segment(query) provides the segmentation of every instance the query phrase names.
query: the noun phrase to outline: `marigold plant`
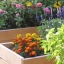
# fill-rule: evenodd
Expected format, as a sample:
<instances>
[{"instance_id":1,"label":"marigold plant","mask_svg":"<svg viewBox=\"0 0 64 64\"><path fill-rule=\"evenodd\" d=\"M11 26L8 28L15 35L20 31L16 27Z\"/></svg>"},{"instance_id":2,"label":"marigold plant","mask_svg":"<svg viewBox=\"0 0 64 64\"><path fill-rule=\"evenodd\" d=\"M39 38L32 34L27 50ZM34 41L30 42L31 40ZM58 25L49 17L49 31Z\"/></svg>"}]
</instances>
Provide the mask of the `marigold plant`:
<instances>
[{"instance_id":1,"label":"marigold plant","mask_svg":"<svg viewBox=\"0 0 64 64\"><path fill-rule=\"evenodd\" d=\"M41 47L41 41L40 43L41 38L35 33L30 34L32 33L27 33L27 34L23 36L24 35L18 34L17 36L14 40L13 42L13 46L12 50L17 53L24 57L25 58L30 57L39 56L44 54L44 48Z\"/></svg>"}]
</instances>

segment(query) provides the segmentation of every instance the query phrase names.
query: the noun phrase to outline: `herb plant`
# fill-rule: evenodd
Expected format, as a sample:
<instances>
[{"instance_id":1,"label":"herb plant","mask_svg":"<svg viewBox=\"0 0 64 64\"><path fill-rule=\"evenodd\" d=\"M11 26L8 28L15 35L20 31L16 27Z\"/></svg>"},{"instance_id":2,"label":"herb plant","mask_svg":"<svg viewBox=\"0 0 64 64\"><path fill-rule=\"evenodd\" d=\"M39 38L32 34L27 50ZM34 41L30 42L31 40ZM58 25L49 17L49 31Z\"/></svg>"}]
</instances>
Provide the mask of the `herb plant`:
<instances>
[{"instance_id":1,"label":"herb plant","mask_svg":"<svg viewBox=\"0 0 64 64\"><path fill-rule=\"evenodd\" d=\"M62 24L60 28L57 28L57 32L55 32L55 28L50 29L47 35L46 34L46 39L44 40L42 40L42 45L44 49L44 52L47 54L51 54L48 59L55 58L56 64L64 64L64 24Z\"/></svg>"}]
</instances>

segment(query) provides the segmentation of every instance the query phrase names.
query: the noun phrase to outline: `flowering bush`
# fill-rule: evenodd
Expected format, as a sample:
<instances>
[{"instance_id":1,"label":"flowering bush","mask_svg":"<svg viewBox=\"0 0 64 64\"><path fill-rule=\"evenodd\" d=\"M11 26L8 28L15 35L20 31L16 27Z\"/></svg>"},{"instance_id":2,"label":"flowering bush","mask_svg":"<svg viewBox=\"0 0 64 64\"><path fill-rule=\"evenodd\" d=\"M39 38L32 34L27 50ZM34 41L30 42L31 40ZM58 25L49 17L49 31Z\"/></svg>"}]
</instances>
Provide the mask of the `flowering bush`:
<instances>
[{"instance_id":1,"label":"flowering bush","mask_svg":"<svg viewBox=\"0 0 64 64\"><path fill-rule=\"evenodd\" d=\"M0 9L0 29L7 29L14 28L27 27L38 26L42 24L44 19L49 20L53 18L58 18L56 17L62 18L63 17L64 19L64 15L63 12L64 14L64 9L63 4L64 0L59 1L61 0L57 1L57 0L52 1L48 0L47 1L45 0L41 0L37 1L39 0L36 0L32 1L34 0L28 1L30 0L26 1L21 1L13 0L9 1L11 0L6 0L0 3L1 6Z\"/></svg>"},{"instance_id":2,"label":"flowering bush","mask_svg":"<svg viewBox=\"0 0 64 64\"><path fill-rule=\"evenodd\" d=\"M40 21L41 20L36 19L39 17L37 15L36 17L36 12L38 11L38 14L40 15L42 13L42 2L41 4L40 2L34 5L32 2L26 2L22 3L21 1L21 3L9 1L6 0L6 1L2 3L3 5L0 10L0 21L1 23L2 21L1 26L0 28L3 29L16 28L22 27L26 27L39 26L40 24L39 20ZM41 10L41 11L39 11L38 10ZM6 27L4 28L1 27Z\"/></svg>"},{"instance_id":3,"label":"flowering bush","mask_svg":"<svg viewBox=\"0 0 64 64\"><path fill-rule=\"evenodd\" d=\"M41 47L41 41L40 43L41 38L35 33L30 34L32 33L27 33L27 34L23 36L20 34L18 34L16 38L13 42L13 46L12 50L17 53L26 58L29 57L39 56L44 54L44 48Z\"/></svg>"}]
</instances>

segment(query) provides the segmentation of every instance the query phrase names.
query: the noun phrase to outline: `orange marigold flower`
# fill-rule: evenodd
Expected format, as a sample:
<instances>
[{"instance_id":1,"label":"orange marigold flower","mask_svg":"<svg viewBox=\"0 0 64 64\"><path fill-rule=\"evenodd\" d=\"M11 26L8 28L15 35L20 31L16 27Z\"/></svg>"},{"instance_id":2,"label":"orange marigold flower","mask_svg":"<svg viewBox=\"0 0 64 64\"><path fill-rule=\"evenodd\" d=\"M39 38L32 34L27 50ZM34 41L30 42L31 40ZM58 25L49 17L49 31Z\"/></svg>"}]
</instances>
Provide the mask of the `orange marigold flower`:
<instances>
[{"instance_id":1,"label":"orange marigold flower","mask_svg":"<svg viewBox=\"0 0 64 64\"><path fill-rule=\"evenodd\" d=\"M16 38L16 42L19 43L21 42L21 38Z\"/></svg>"},{"instance_id":2,"label":"orange marigold flower","mask_svg":"<svg viewBox=\"0 0 64 64\"><path fill-rule=\"evenodd\" d=\"M18 46L18 48L22 48L22 46Z\"/></svg>"},{"instance_id":3,"label":"orange marigold flower","mask_svg":"<svg viewBox=\"0 0 64 64\"><path fill-rule=\"evenodd\" d=\"M22 48L19 48L18 51L21 52L22 50Z\"/></svg>"},{"instance_id":4,"label":"orange marigold flower","mask_svg":"<svg viewBox=\"0 0 64 64\"><path fill-rule=\"evenodd\" d=\"M33 51L28 54L31 56L36 56L36 51Z\"/></svg>"},{"instance_id":5,"label":"orange marigold flower","mask_svg":"<svg viewBox=\"0 0 64 64\"><path fill-rule=\"evenodd\" d=\"M32 55L36 56L34 55L36 55L36 51L32 51Z\"/></svg>"},{"instance_id":6,"label":"orange marigold flower","mask_svg":"<svg viewBox=\"0 0 64 64\"><path fill-rule=\"evenodd\" d=\"M19 53L18 50L14 50L14 52Z\"/></svg>"},{"instance_id":7,"label":"orange marigold flower","mask_svg":"<svg viewBox=\"0 0 64 64\"><path fill-rule=\"evenodd\" d=\"M31 51L32 51L32 48L30 47L26 47L26 50Z\"/></svg>"},{"instance_id":8,"label":"orange marigold flower","mask_svg":"<svg viewBox=\"0 0 64 64\"><path fill-rule=\"evenodd\" d=\"M37 46L37 43L35 42L31 44L34 46Z\"/></svg>"},{"instance_id":9,"label":"orange marigold flower","mask_svg":"<svg viewBox=\"0 0 64 64\"><path fill-rule=\"evenodd\" d=\"M32 40L32 39L31 35L29 38L28 36L28 40Z\"/></svg>"},{"instance_id":10,"label":"orange marigold flower","mask_svg":"<svg viewBox=\"0 0 64 64\"><path fill-rule=\"evenodd\" d=\"M28 53L30 51L26 50L24 52Z\"/></svg>"},{"instance_id":11,"label":"orange marigold flower","mask_svg":"<svg viewBox=\"0 0 64 64\"><path fill-rule=\"evenodd\" d=\"M22 43L19 43L18 46L22 46Z\"/></svg>"},{"instance_id":12,"label":"orange marigold flower","mask_svg":"<svg viewBox=\"0 0 64 64\"><path fill-rule=\"evenodd\" d=\"M14 49L11 49L17 53L22 53L23 52L28 54L28 56L33 57L37 55L36 51L37 47L39 51L40 49L41 51L45 50L41 47L38 46L42 43L40 41L41 37L40 39L39 37L36 33L30 34L32 33L28 33L22 37L21 37L20 33L18 36L17 34L17 37L13 42L14 45L18 45L12 48ZM16 48L18 49L15 49Z\"/></svg>"},{"instance_id":13,"label":"orange marigold flower","mask_svg":"<svg viewBox=\"0 0 64 64\"><path fill-rule=\"evenodd\" d=\"M32 47L33 47L33 44L31 43L27 46Z\"/></svg>"}]
</instances>

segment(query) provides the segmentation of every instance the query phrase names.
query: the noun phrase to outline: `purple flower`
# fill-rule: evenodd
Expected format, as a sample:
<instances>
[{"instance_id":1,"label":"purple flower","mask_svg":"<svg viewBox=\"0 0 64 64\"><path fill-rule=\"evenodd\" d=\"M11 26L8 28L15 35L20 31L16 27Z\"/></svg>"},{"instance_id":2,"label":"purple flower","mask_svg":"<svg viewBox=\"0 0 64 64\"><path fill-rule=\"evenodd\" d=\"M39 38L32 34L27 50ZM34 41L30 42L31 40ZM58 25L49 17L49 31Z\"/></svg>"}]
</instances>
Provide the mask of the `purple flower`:
<instances>
[{"instance_id":1,"label":"purple flower","mask_svg":"<svg viewBox=\"0 0 64 64\"><path fill-rule=\"evenodd\" d=\"M42 23L44 26L44 18L41 14L40 18L41 16Z\"/></svg>"},{"instance_id":2,"label":"purple flower","mask_svg":"<svg viewBox=\"0 0 64 64\"><path fill-rule=\"evenodd\" d=\"M64 5L62 8L62 12L64 12Z\"/></svg>"},{"instance_id":3,"label":"purple flower","mask_svg":"<svg viewBox=\"0 0 64 64\"><path fill-rule=\"evenodd\" d=\"M61 9L61 14L64 19L64 5Z\"/></svg>"},{"instance_id":4,"label":"purple flower","mask_svg":"<svg viewBox=\"0 0 64 64\"><path fill-rule=\"evenodd\" d=\"M36 18L39 23L39 17L36 11Z\"/></svg>"},{"instance_id":5,"label":"purple flower","mask_svg":"<svg viewBox=\"0 0 64 64\"><path fill-rule=\"evenodd\" d=\"M60 8L57 8L57 16L58 18L62 18L61 10L61 6Z\"/></svg>"}]
</instances>

